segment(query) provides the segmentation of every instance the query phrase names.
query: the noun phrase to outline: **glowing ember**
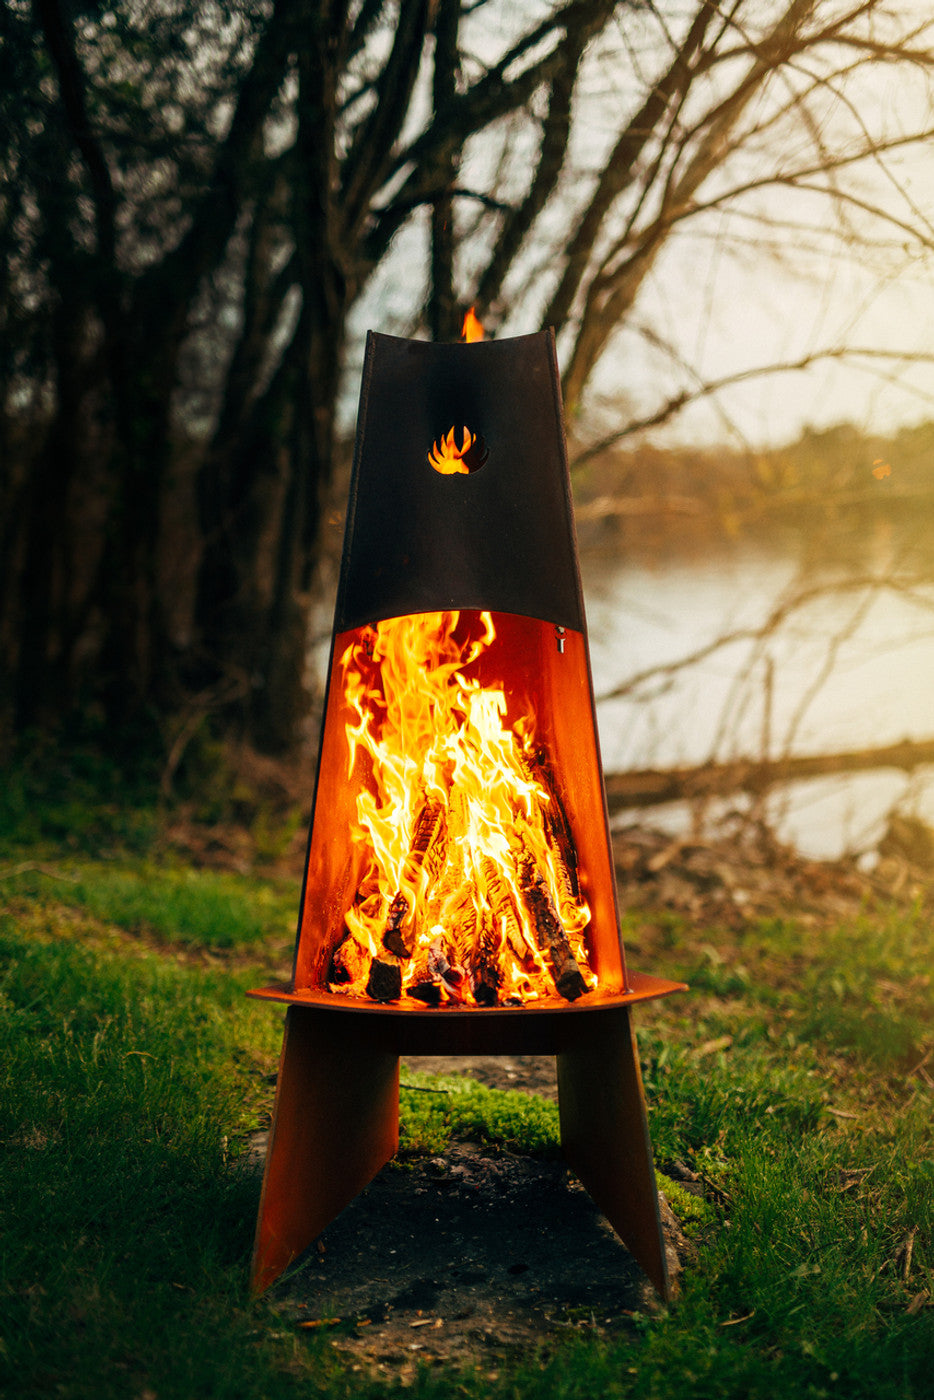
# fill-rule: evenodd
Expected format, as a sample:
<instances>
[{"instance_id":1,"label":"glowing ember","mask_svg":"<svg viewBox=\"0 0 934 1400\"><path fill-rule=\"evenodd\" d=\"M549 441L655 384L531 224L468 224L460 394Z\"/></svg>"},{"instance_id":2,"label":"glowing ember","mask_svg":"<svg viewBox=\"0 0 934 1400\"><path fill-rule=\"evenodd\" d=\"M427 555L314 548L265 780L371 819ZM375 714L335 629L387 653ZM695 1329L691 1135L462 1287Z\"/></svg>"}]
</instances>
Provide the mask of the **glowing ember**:
<instances>
[{"instance_id":1,"label":"glowing ember","mask_svg":"<svg viewBox=\"0 0 934 1400\"><path fill-rule=\"evenodd\" d=\"M448 475L468 473L484 463L488 455L483 448L478 437L465 427L462 431L462 441L459 447L456 442L456 430L453 425L445 436L434 443L428 460L437 472Z\"/></svg>"},{"instance_id":2,"label":"glowing ember","mask_svg":"<svg viewBox=\"0 0 934 1400\"><path fill-rule=\"evenodd\" d=\"M358 784L357 822L352 839L365 847L364 874L346 920L346 933L332 955L328 979L332 988L385 1001L408 995L431 1005L521 1004L559 995L571 1001L595 985L582 936L591 916L579 893L575 854L564 812L545 762L536 750L533 715L506 722L508 703L503 689L482 685L470 671L496 636L491 614L446 612L393 618L361 633L339 659L345 694L355 719L347 725L348 771Z\"/></svg>"},{"instance_id":3,"label":"glowing ember","mask_svg":"<svg viewBox=\"0 0 934 1400\"><path fill-rule=\"evenodd\" d=\"M461 339L466 342L471 343L484 340L485 336L483 325L477 317L472 306L466 313L462 328Z\"/></svg>"}]
</instances>

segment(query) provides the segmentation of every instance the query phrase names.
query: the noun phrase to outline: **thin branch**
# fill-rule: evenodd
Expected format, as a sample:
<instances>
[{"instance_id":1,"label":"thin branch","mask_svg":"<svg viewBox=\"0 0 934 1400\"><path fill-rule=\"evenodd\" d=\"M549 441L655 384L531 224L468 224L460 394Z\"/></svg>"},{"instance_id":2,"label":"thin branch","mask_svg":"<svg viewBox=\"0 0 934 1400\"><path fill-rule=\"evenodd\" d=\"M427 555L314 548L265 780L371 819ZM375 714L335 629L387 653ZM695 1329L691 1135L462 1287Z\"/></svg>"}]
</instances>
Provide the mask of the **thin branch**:
<instances>
[{"instance_id":1,"label":"thin branch","mask_svg":"<svg viewBox=\"0 0 934 1400\"><path fill-rule=\"evenodd\" d=\"M666 71L649 93L642 106L625 127L603 169L592 197L564 253L564 271L543 318L545 323L560 329L565 323L589 264L593 249L612 205L631 180L634 167L672 100L690 86L692 65L717 14L716 6L709 0L703 0L683 43Z\"/></svg>"},{"instance_id":2,"label":"thin branch","mask_svg":"<svg viewBox=\"0 0 934 1400\"><path fill-rule=\"evenodd\" d=\"M823 361L837 361L852 358L916 364L934 364L934 352L884 350L877 347L839 346L811 352L796 359L774 362L769 365L745 369L704 382L692 390L684 389L667 400L649 415L633 420L575 454L571 464L573 471L628 438L652 428L662 426L690 404L700 401L737 384L780 373L805 370Z\"/></svg>"},{"instance_id":3,"label":"thin branch","mask_svg":"<svg viewBox=\"0 0 934 1400\"><path fill-rule=\"evenodd\" d=\"M892 591L927 609L934 609L934 601L922 591L929 581L922 579L900 581L892 577L867 574L803 587L776 603L763 622L757 625L737 628L723 634L677 660L648 667L596 697L596 703L633 696L650 685L657 686L660 682L667 688L683 672L696 666L729 647L748 642L758 643L771 636L795 614L815 602L829 596L855 593Z\"/></svg>"}]
</instances>

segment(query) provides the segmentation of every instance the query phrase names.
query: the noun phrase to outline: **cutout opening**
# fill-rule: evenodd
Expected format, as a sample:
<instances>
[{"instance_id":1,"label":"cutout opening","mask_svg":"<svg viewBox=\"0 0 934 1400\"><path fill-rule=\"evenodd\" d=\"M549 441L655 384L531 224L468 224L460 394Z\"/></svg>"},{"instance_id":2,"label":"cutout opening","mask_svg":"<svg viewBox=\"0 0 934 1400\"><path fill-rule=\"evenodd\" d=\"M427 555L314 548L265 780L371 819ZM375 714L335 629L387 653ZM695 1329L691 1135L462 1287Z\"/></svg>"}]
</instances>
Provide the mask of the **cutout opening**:
<instances>
[{"instance_id":1,"label":"cutout opening","mask_svg":"<svg viewBox=\"0 0 934 1400\"><path fill-rule=\"evenodd\" d=\"M428 455L428 461L434 470L443 475L469 474L481 468L488 461L489 453L481 436L473 433L465 426L461 429L461 442L459 446L456 439L458 429L453 424L448 432L439 439L435 441Z\"/></svg>"}]
</instances>

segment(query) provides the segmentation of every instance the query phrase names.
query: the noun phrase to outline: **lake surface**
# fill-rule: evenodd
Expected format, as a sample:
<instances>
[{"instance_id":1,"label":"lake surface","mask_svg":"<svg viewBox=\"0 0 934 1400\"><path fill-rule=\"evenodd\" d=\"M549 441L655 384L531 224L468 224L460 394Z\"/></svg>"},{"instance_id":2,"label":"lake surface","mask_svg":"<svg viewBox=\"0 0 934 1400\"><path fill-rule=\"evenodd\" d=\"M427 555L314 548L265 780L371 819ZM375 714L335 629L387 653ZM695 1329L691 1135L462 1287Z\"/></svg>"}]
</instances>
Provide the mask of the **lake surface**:
<instances>
[{"instance_id":1,"label":"lake surface","mask_svg":"<svg viewBox=\"0 0 934 1400\"><path fill-rule=\"evenodd\" d=\"M751 757L829 752L934 737L934 584L923 585L910 596L886 588L847 590L841 582L853 565L804 562L790 550L747 546L652 564L624 561L612 553L585 548L581 556L604 770L608 772L696 763L741 755ZM896 803L934 824L934 768L908 774L886 770L791 784L769 798L768 813L781 835L809 854L830 858L845 850L871 850L884 829L885 817ZM743 636L687 669L647 680L633 695L601 699L636 675L681 660L726 634L759 627L778 603L801 591L829 588L791 611L772 636L758 642ZM881 534L855 566L865 573L881 574L897 561L891 536ZM689 818L684 809L658 809L642 813L640 819L677 828Z\"/></svg>"}]
</instances>

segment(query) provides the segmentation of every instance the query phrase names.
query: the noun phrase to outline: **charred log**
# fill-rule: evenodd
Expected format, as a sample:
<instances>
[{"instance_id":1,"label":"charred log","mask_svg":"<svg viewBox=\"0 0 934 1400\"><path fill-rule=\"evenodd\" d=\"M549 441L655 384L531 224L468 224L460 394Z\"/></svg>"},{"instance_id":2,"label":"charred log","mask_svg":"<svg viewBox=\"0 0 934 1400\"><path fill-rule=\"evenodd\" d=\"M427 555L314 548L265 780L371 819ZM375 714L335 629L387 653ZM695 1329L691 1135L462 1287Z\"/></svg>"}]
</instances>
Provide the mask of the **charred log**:
<instances>
[{"instance_id":1,"label":"charred log","mask_svg":"<svg viewBox=\"0 0 934 1400\"><path fill-rule=\"evenodd\" d=\"M486 896L489 911L502 932L502 936L519 965L526 969L534 965L534 957L523 933L521 917L510 888L495 863L487 857L480 863L486 888Z\"/></svg>"},{"instance_id":2,"label":"charred log","mask_svg":"<svg viewBox=\"0 0 934 1400\"><path fill-rule=\"evenodd\" d=\"M475 953L471 961L469 972L470 985L477 1005L492 1006L497 1004L502 980L502 971L499 958L501 947L501 939L491 918L487 916L480 925Z\"/></svg>"},{"instance_id":3,"label":"charred log","mask_svg":"<svg viewBox=\"0 0 934 1400\"><path fill-rule=\"evenodd\" d=\"M420 1001L429 1006L436 1007L441 1004L442 990L440 982L432 978L426 965L423 970L416 972L414 981L407 989L407 996Z\"/></svg>"},{"instance_id":4,"label":"charred log","mask_svg":"<svg viewBox=\"0 0 934 1400\"><path fill-rule=\"evenodd\" d=\"M574 1000L588 990L557 912L553 899L541 874L526 862L521 873L522 891L540 949L549 960L556 989L566 1000Z\"/></svg>"},{"instance_id":5,"label":"charred log","mask_svg":"<svg viewBox=\"0 0 934 1400\"><path fill-rule=\"evenodd\" d=\"M372 962L366 988L366 994L376 1002L387 1002L396 1000L401 996L402 980L402 973L398 963L384 961L375 957Z\"/></svg>"},{"instance_id":6,"label":"charred log","mask_svg":"<svg viewBox=\"0 0 934 1400\"><path fill-rule=\"evenodd\" d=\"M580 897L580 885L577 854L567 813L560 795L559 785L553 769L542 752L538 752L531 760L526 760L531 777L548 795L549 800L543 807L543 817L552 848L555 853L558 871L567 895L576 903Z\"/></svg>"},{"instance_id":7,"label":"charred log","mask_svg":"<svg viewBox=\"0 0 934 1400\"><path fill-rule=\"evenodd\" d=\"M450 962L443 944L440 939L435 939L430 946L428 964L431 975L440 982L451 998L459 1002L465 1002L467 998L468 978L463 969Z\"/></svg>"},{"instance_id":8,"label":"charred log","mask_svg":"<svg viewBox=\"0 0 934 1400\"><path fill-rule=\"evenodd\" d=\"M410 849L406 857L404 882L408 885L414 885L419 872L424 867L430 876L436 874L444 859L445 808L441 802L427 799L423 804L415 823ZM406 960L411 957L414 944L414 930L411 925L409 900L400 890L393 898L381 940L384 948L395 956Z\"/></svg>"},{"instance_id":9,"label":"charred log","mask_svg":"<svg viewBox=\"0 0 934 1400\"><path fill-rule=\"evenodd\" d=\"M343 985L354 982L361 978L364 970L366 955L365 951L348 930L332 952L327 975L327 983L334 985Z\"/></svg>"},{"instance_id":10,"label":"charred log","mask_svg":"<svg viewBox=\"0 0 934 1400\"><path fill-rule=\"evenodd\" d=\"M407 866L414 872L423 866L427 867L430 873L435 873L443 860L445 823L445 808L441 802L434 800L426 800L419 813L413 833L411 849L407 861Z\"/></svg>"},{"instance_id":11,"label":"charred log","mask_svg":"<svg viewBox=\"0 0 934 1400\"><path fill-rule=\"evenodd\" d=\"M382 944L389 952L402 959L407 959L411 956L412 948L405 938L403 928L408 918L409 906L405 895L400 892L396 894L391 903L387 922L382 935Z\"/></svg>"}]
</instances>

